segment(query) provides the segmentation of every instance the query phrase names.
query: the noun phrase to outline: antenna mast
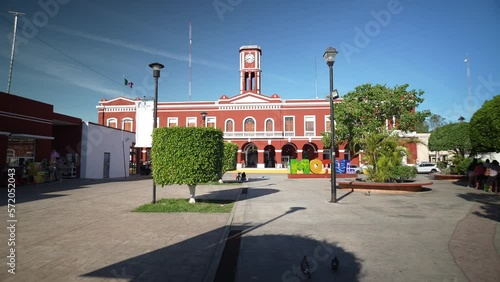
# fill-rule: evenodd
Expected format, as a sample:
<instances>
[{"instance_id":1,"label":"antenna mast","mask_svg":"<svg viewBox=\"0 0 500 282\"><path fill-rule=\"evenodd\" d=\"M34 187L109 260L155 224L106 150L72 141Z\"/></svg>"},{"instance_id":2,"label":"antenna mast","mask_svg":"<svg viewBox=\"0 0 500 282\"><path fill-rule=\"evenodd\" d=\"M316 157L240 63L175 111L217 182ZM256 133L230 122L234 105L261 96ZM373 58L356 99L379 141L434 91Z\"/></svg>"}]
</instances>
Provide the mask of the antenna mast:
<instances>
[{"instance_id":1,"label":"antenna mast","mask_svg":"<svg viewBox=\"0 0 500 282\"><path fill-rule=\"evenodd\" d=\"M472 118L472 113L473 109L472 108L473 104L472 99L471 82L470 73L470 65L468 53L466 54L466 58L465 60L467 73L468 85L468 101L470 109L469 110Z\"/></svg>"},{"instance_id":2,"label":"antenna mast","mask_svg":"<svg viewBox=\"0 0 500 282\"><path fill-rule=\"evenodd\" d=\"M192 37L191 22L189 22L189 101L191 101L192 82Z\"/></svg>"},{"instance_id":3,"label":"antenna mast","mask_svg":"<svg viewBox=\"0 0 500 282\"><path fill-rule=\"evenodd\" d=\"M315 91L316 99L318 99L318 94L317 79L317 70L316 55L315 57Z\"/></svg>"},{"instance_id":4,"label":"antenna mast","mask_svg":"<svg viewBox=\"0 0 500 282\"><path fill-rule=\"evenodd\" d=\"M24 13L9 11L9 13L13 14L15 18L14 21L14 26L13 37L11 53L10 64L9 72L8 81L7 93L10 94L11 80L12 76L12 72L14 60L15 48L16 37L17 29L17 22L18 16L22 16L25 15Z\"/></svg>"}]
</instances>

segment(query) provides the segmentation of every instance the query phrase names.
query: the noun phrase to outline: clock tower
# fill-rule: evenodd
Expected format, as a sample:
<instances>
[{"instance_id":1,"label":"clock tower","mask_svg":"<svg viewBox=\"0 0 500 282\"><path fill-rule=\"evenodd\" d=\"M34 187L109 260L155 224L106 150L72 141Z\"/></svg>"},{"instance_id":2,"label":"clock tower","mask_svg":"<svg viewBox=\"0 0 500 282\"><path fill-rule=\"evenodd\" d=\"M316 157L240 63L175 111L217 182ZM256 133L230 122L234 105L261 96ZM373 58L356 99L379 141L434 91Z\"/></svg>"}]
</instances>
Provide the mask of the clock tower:
<instances>
[{"instance_id":1,"label":"clock tower","mask_svg":"<svg viewBox=\"0 0 500 282\"><path fill-rule=\"evenodd\" d=\"M240 94L250 92L261 94L261 67L260 62L261 54L261 50L260 46L254 45L246 45L241 47L240 48Z\"/></svg>"}]
</instances>

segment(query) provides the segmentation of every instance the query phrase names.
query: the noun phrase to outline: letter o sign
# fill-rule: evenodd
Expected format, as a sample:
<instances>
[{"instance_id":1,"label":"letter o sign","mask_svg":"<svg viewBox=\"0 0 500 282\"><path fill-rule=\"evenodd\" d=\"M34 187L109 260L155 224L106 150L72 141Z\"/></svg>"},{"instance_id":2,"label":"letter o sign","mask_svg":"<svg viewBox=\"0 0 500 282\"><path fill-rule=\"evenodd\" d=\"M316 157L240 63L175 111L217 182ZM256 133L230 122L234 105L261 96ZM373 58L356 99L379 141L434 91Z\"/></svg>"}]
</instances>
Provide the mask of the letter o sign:
<instances>
[{"instance_id":1,"label":"letter o sign","mask_svg":"<svg viewBox=\"0 0 500 282\"><path fill-rule=\"evenodd\" d=\"M310 161L310 171L314 173L315 174L321 174L322 172L322 161L318 159L314 159Z\"/></svg>"}]
</instances>

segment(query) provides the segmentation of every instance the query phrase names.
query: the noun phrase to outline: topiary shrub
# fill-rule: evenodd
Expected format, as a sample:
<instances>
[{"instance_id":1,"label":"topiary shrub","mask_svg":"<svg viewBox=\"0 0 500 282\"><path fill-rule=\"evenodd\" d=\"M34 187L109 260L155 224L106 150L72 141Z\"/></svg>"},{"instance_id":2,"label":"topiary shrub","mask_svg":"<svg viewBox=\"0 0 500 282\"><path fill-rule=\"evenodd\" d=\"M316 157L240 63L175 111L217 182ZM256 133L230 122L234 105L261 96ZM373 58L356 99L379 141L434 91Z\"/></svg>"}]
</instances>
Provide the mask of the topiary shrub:
<instances>
[{"instance_id":1,"label":"topiary shrub","mask_svg":"<svg viewBox=\"0 0 500 282\"><path fill-rule=\"evenodd\" d=\"M188 185L190 192L190 203L194 203L196 185L200 183L205 183L219 180L221 175L223 162L224 150L223 132L219 129L202 127L169 127L154 129L151 153L152 158L153 178L156 184L163 185L184 184Z\"/></svg>"}]
</instances>

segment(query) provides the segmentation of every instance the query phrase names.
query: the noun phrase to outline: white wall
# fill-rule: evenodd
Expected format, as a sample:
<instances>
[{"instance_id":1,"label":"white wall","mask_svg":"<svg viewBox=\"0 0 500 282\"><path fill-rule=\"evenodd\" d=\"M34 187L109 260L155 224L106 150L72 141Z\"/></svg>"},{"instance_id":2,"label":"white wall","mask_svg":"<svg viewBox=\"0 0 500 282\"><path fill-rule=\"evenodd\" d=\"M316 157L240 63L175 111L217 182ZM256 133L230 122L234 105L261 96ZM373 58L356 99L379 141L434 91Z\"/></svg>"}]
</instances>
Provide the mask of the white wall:
<instances>
[{"instance_id":1,"label":"white wall","mask_svg":"<svg viewBox=\"0 0 500 282\"><path fill-rule=\"evenodd\" d=\"M434 151L430 151L428 148L428 142L430 135L430 133L417 133L416 136L423 144L417 144L417 158L419 162L436 162L436 160L432 160L437 157L440 161L445 156L447 160L448 159L453 155L453 152L445 151L440 151L438 152Z\"/></svg>"},{"instance_id":2,"label":"white wall","mask_svg":"<svg viewBox=\"0 0 500 282\"><path fill-rule=\"evenodd\" d=\"M110 153L110 163L109 178L129 177L130 148L135 140L135 134L133 133L88 122L83 122L82 127L81 167L80 178L102 179L104 170L104 152Z\"/></svg>"},{"instance_id":3,"label":"white wall","mask_svg":"<svg viewBox=\"0 0 500 282\"><path fill-rule=\"evenodd\" d=\"M148 148L152 147L152 136L154 121L154 101L136 101L136 120L135 124L138 125L140 124L142 126L136 126L135 130L137 142L136 143L136 147L143 148L143 147ZM157 127L161 127L160 123Z\"/></svg>"},{"instance_id":4,"label":"white wall","mask_svg":"<svg viewBox=\"0 0 500 282\"><path fill-rule=\"evenodd\" d=\"M477 154L476 158L483 160L481 161L486 161L484 160L489 159L491 161L495 160L500 161L500 153L491 152L489 153L481 153Z\"/></svg>"}]
</instances>

